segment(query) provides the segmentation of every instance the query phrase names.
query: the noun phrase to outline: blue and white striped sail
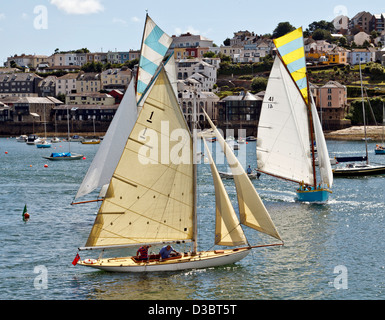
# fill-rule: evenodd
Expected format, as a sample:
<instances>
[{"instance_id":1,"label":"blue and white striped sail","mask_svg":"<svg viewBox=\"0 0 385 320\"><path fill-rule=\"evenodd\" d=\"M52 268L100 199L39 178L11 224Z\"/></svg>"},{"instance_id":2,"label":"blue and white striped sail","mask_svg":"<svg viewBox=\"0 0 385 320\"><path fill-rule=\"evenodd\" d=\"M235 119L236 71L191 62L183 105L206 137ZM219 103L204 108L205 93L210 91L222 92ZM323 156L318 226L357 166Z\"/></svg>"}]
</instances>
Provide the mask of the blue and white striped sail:
<instances>
[{"instance_id":1,"label":"blue and white striped sail","mask_svg":"<svg viewBox=\"0 0 385 320\"><path fill-rule=\"evenodd\" d=\"M143 37L139 64L137 84L137 102L145 91L155 73L162 62L172 42L172 38L169 36L155 24L153 20L147 15Z\"/></svg>"}]
</instances>

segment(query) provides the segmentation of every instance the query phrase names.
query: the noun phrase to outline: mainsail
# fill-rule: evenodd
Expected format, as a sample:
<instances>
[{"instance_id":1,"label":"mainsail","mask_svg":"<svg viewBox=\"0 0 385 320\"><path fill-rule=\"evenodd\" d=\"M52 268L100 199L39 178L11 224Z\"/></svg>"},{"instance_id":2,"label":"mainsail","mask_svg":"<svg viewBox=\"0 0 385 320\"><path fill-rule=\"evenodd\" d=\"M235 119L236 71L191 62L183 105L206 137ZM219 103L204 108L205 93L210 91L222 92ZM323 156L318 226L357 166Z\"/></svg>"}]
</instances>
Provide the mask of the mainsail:
<instances>
[{"instance_id":1,"label":"mainsail","mask_svg":"<svg viewBox=\"0 0 385 320\"><path fill-rule=\"evenodd\" d=\"M283 63L277 55L274 62L269 78L264 98L258 126L257 155L258 169L266 173L283 178L312 185L314 182L310 152L309 122L308 119L308 108L304 100Z\"/></svg>"},{"instance_id":2,"label":"mainsail","mask_svg":"<svg viewBox=\"0 0 385 320\"><path fill-rule=\"evenodd\" d=\"M146 15L146 20L142 42L138 73L137 82L137 102L145 91L163 60L172 42L172 38L170 37L160 29L148 15Z\"/></svg>"},{"instance_id":3,"label":"mainsail","mask_svg":"<svg viewBox=\"0 0 385 320\"><path fill-rule=\"evenodd\" d=\"M205 139L203 139L211 169L215 189L216 211L215 244L219 245L234 246L247 244L247 241L235 212L225 188L216 167Z\"/></svg>"},{"instance_id":4,"label":"mainsail","mask_svg":"<svg viewBox=\"0 0 385 320\"><path fill-rule=\"evenodd\" d=\"M194 234L194 217L195 211L194 192L194 171L192 157L192 139L172 87L163 68L151 89L135 124L130 134L103 201L85 247L94 247L136 245L144 243L157 243L177 241L192 241ZM184 153L185 157L179 158L180 153ZM163 143L168 144L166 149Z\"/></svg>"},{"instance_id":5,"label":"mainsail","mask_svg":"<svg viewBox=\"0 0 385 320\"><path fill-rule=\"evenodd\" d=\"M263 203L254 187L246 173L231 149L222 136L209 117L206 112L202 109L216 136L217 140L225 154L233 174L236 187L239 210L240 218L240 222L243 224L261 232L281 240L281 238L277 231L271 218Z\"/></svg>"}]
</instances>

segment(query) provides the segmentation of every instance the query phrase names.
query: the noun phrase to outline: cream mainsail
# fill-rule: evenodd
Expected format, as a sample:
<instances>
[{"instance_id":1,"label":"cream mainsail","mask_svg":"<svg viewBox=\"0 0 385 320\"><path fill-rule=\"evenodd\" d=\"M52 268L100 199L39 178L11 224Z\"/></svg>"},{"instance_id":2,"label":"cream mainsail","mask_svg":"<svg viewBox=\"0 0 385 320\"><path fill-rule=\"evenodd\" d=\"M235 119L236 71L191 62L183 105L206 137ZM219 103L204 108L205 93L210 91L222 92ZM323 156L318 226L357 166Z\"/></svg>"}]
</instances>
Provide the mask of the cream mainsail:
<instances>
[{"instance_id":1,"label":"cream mainsail","mask_svg":"<svg viewBox=\"0 0 385 320\"><path fill-rule=\"evenodd\" d=\"M86 247L98 247L122 245L136 245L144 243L155 243L192 240L194 235L194 213L195 209L194 196L194 171L192 157L192 139L171 85L162 68L146 100L129 137L119 162L113 175L105 198L100 208L86 245ZM169 144L166 149L161 143Z\"/></svg>"},{"instance_id":2,"label":"cream mainsail","mask_svg":"<svg viewBox=\"0 0 385 320\"><path fill-rule=\"evenodd\" d=\"M231 149L213 123L205 111L203 111L215 134L218 142L221 146L222 149L225 154L233 174L236 187L239 210L240 218L240 222L243 224L261 232L281 240L281 238L268 212L254 187L246 173Z\"/></svg>"},{"instance_id":3,"label":"cream mainsail","mask_svg":"<svg viewBox=\"0 0 385 320\"><path fill-rule=\"evenodd\" d=\"M247 241L233 207L224 186L205 140L203 139L206 151L210 165L215 189L216 211L215 244L219 245L232 246L247 244Z\"/></svg>"}]
</instances>

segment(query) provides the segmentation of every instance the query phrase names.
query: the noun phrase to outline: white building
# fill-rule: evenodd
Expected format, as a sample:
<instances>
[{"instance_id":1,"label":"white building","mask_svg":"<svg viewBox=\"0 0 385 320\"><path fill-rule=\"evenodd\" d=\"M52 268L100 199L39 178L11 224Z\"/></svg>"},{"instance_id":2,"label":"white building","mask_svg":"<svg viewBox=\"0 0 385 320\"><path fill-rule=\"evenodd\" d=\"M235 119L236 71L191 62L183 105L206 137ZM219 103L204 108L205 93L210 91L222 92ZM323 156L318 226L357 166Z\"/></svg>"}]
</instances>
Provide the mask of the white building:
<instances>
[{"instance_id":1,"label":"white building","mask_svg":"<svg viewBox=\"0 0 385 320\"><path fill-rule=\"evenodd\" d=\"M77 73L69 73L65 75L57 78L56 81L56 96L60 94L69 95L67 94L75 93L76 91L76 79L78 75Z\"/></svg>"},{"instance_id":2,"label":"white building","mask_svg":"<svg viewBox=\"0 0 385 320\"><path fill-rule=\"evenodd\" d=\"M375 53L370 51L366 49L354 49L349 52L348 53L348 62L352 65L356 65L360 63L365 63L369 62L374 61L374 55Z\"/></svg>"},{"instance_id":3,"label":"white building","mask_svg":"<svg viewBox=\"0 0 385 320\"><path fill-rule=\"evenodd\" d=\"M176 64L176 71L178 80L185 80L191 78L196 80L200 82L202 90L207 91L212 91L213 87L217 80L217 69L216 67L205 62L200 59L181 59Z\"/></svg>"}]
</instances>

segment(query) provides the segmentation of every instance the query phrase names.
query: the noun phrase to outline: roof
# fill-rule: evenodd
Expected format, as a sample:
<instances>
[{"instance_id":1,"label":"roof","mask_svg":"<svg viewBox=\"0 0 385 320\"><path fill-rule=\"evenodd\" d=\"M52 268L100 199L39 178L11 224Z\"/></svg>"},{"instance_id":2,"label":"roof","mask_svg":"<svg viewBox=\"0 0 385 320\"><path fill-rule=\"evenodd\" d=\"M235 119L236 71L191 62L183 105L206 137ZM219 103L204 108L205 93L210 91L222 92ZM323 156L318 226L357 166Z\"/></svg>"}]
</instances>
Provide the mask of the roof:
<instances>
[{"instance_id":1,"label":"roof","mask_svg":"<svg viewBox=\"0 0 385 320\"><path fill-rule=\"evenodd\" d=\"M332 87L345 88L345 86L336 81L331 81L327 82L324 86L321 87L324 88L328 88Z\"/></svg>"}]
</instances>

